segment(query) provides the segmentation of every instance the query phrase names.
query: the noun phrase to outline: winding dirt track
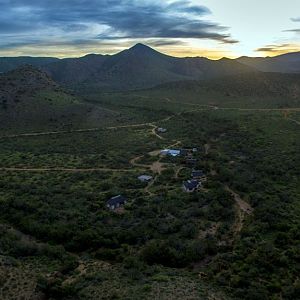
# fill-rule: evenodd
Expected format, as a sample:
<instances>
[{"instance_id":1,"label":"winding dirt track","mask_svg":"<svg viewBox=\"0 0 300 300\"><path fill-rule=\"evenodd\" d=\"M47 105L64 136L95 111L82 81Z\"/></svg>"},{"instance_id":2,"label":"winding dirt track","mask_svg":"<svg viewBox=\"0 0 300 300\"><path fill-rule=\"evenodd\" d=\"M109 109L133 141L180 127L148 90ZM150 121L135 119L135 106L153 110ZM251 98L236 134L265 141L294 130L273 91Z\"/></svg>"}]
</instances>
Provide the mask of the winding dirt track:
<instances>
[{"instance_id":1,"label":"winding dirt track","mask_svg":"<svg viewBox=\"0 0 300 300\"><path fill-rule=\"evenodd\" d=\"M135 124L122 125L106 127L85 128L81 129L65 130L53 131L35 132L27 133L13 134L4 136L0 136L0 139L8 138L29 137L41 136L54 135L64 134L77 133L94 132L104 130L126 129L127 128L136 128L145 126L152 127L152 133L160 139L164 139L162 136L158 135L156 131L158 127L155 123L163 122L167 121L176 116L182 114L182 112L180 113L171 115L162 119L155 121L151 122L147 122Z\"/></svg>"},{"instance_id":2,"label":"winding dirt track","mask_svg":"<svg viewBox=\"0 0 300 300\"><path fill-rule=\"evenodd\" d=\"M151 165L139 164L137 161L145 155L143 155L132 158L129 162L135 169L123 169L101 168L66 168L62 167L50 168L32 168L10 167L4 167L0 168L0 171L30 172L69 172L73 173L86 172L126 172L135 171L139 169L149 169L155 173L160 174L165 168L165 164L160 162L160 158ZM70 131L56 131L36 133L28 133L24 134L7 136L1 138L12 138L21 137L36 136L58 134L64 133L81 132L85 132L96 131L104 128L93 128L91 129L81 129ZM146 123L135 124L127 125L123 125L110 127L106 127L107 130L111 130L123 128L134 128L138 127L147 126L152 127L151 133L161 140L164 140L164 137L160 136L156 131L158 127L154 122L148 122ZM159 155L161 149L160 149L149 152L149 155L154 156ZM169 120L176 115L172 115L156 122L161 122ZM173 147L180 144L180 140L175 143L168 147Z\"/></svg>"},{"instance_id":3,"label":"winding dirt track","mask_svg":"<svg viewBox=\"0 0 300 300\"><path fill-rule=\"evenodd\" d=\"M179 173L184 169L186 168L182 167L178 167L176 170L175 175L175 179L178 179L179 177Z\"/></svg>"},{"instance_id":4,"label":"winding dirt track","mask_svg":"<svg viewBox=\"0 0 300 300\"><path fill-rule=\"evenodd\" d=\"M9 135L0 137L1 139L6 138L30 137L39 136L56 135L61 134L78 133L93 132L103 130L110 130L126 128L133 128L147 126L155 126L151 123L141 123L139 124L124 125L109 127L103 127L84 129L65 130L59 131L47 131L43 132L25 133Z\"/></svg>"},{"instance_id":5,"label":"winding dirt track","mask_svg":"<svg viewBox=\"0 0 300 300\"><path fill-rule=\"evenodd\" d=\"M294 120L296 119L288 118L287 119L297 124L298 125L300 125L300 121Z\"/></svg>"},{"instance_id":6,"label":"winding dirt track","mask_svg":"<svg viewBox=\"0 0 300 300\"><path fill-rule=\"evenodd\" d=\"M230 188L226 184L225 188L233 197L236 203L236 217L235 222L232 228L233 237L237 236L241 231L243 227L245 219L247 215L251 215L253 213L253 209L247 202L243 200L239 194L235 192ZM231 239L230 242L233 243L234 239Z\"/></svg>"},{"instance_id":7,"label":"winding dirt track","mask_svg":"<svg viewBox=\"0 0 300 300\"><path fill-rule=\"evenodd\" d=\"M243 227L246 216L248 215L248 216L252 214L254 210L249 203L242 199L240 195L236 192L231 189L228 185L224 185L224 189L230 193L235 201L236 215L235 221L231 229L232 234L233 232L233 237L228 239L228 241L231 245L233 243L235 238L241 231ZM205 155L207 156L209 153L211 146L208 142L206 145L205 143ZM217 173L214 169L210 168L210 174L213 176L217 175Z\"/></svg>"},{"instance_id":8,"label":"winding dirt track","mask_svg":"<svg viewBox=\"0 0 300 300\"><path fill-rule=\"evenodd\" d=\"M244 213L248 215L249 215L253 212L253 208L245 201L241 198L239 194L235 192L231 189L230 190L229 186L225 186L225 190L226 190L231 193L231 194L239 207L240 210Z\"/></svg>"},{"instance_id":9,"label":"winding dirt track","mask_svg":"<svg viewBox=\"0 0 300 300\"><path fill-rule=\"evenodd\" d=\"M233 197L236 203L235 208L236 206L236 214L235 221L231 229L233 236L232 238L229 238L229 244L233 244L235 237L239 235L243 228L246 217L252 214L254 210L253 209L248 203L241 198L239 194L235 192L227 186L225 186L225 190L227 190Z\"/></svg>"},{"instance_id":10,"label":"winding dirt track","mask_svg":"<svg viewBox=\"0 0 300 300\"><path fill-rule=\"evenodd\" d=\"M0 166L0 171L12 171L31 172L58 172L68 172L72 173L87 172L130 172L138 170L136 169L122 169L102 168L19 168L15 167L1 168Z\"/></svg>"},{"instance_id":11,"label":"winding dirt track","mask_svg":"<svg viewBox=\"0 0 300 300\"><path fill-rule=\"evenodd\" d=\"M42 136L63 134L76 133L93 132L103 130L110 130L126 128L136 128L146 126L152 127L152 133L160 139L165 139L156 132L158 127L155 123L163 122L167 121L176 116L183 115L181 114L190 112L199 111L216 110L249 111L259 111L257 112L271 111L288 112L286 111L300 112L300 108L229 108L219 107L211 105L204 105L193 103L184 103L173 101L167 97L165 101L169 102L192 106L198 108L193 110L180 112L169 116L163 119L152 122L148 122L135 124L123 125L107 127L88 128L69 130L51 131L24 133L1 136L0 139L8 138L29 137ZM296 123L300 125L299 121L289 118L287 119Z\"/></svg>"},{"instance_id":12,"label":"winding dirt track","mask_svg":"<svg viewBox=\"0 0 300 300\"><path fill-rule=\"evenodd\" d=\"M157 126L153 125L153 127L152 131L151 131L153 135L154 135L158 138L162 140L165 138L161 136L157 133Z\"/></svg>"}]
</instances>

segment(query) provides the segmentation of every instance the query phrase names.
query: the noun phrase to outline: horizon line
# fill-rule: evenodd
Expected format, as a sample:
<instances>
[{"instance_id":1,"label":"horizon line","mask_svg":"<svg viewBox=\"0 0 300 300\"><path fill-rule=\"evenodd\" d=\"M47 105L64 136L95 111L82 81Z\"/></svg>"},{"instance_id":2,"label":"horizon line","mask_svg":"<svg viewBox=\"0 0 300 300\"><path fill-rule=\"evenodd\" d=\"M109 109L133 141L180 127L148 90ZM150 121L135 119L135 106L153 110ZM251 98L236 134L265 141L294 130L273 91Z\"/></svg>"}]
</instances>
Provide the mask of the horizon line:
<instances>
[{"instance_id":1,"label":"horizon line","mask_svg":"<svg viewBox=\"0 0 300 300\"><path fill-rule=\"evenodd\" d=\"M186 55L188 56L178 56L169 54L162 51L156 50L155 47L150 46L145 43L137 43L132 46L128 48L124 48L123 50L117 51L113 53L98 53L88 52L84 54L77 56L67 56L35 55L16 55L0 56L0 58L19 58L23 57L38 58L54 58L62 60L63 59L73 58L74 59L78 58L79 59L90 55L113 56L123 52L127 50L130 50L140 45L150 49L161 54L172 57L177 58L205 58L209 60L213 60L218 61L224 59L234 60L239 59L244 57L247 58L272 58L288 54L297 53L299 53L300 51L288 51L284 53L274 54L276 55L258 56L244 55L233 57L224 56L216 59L210 58L207 56L202 56L198 55L192 56ZM205 51L208 52L210 51Z\"/></svg>"}]
</instances>

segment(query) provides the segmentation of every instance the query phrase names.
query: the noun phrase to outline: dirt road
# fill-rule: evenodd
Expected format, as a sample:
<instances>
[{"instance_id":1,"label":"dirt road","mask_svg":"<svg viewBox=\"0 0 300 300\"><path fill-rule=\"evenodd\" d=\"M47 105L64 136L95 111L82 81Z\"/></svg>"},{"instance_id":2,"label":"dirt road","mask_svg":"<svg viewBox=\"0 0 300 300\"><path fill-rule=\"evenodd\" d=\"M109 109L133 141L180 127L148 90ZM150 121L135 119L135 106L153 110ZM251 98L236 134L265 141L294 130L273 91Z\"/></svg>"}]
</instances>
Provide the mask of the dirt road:
<instances>
[{"instance_id":1,"label":"dirt road","mask_svg":"<svg viewBox=\"0 0 300 300\"><path fill-rule=\"evenodd\" d=\"M233 197L239 207L240 210L244 213L248 215L249 215L253 212L253 208L250 205L250 204L243 200L238 193L234 192L233 190L228 187L230 186L225 186L225 190L227 190Z\"/></svg>"},{"instance_id":2,"label":"dirt road","mask_svg":"<svg viewBox=\"0 0 300 300\"><path fill-rule=\"evenodd\" d=\"M3 168L0 167L0 171L4 171L29 172L68 172L72 173L87 172L127 172L136 171L136 169L122 169L102 168L54 168L50 168L52 167L46 168L19 168L15 167Z\"/></svg>"},{"instance_id":3,"label":"dirt road","mask_svg":"<svg viewBox=\"0 0 300 300\"><path fill-rule=\"evenodd\" d=\"M155 123L162 122L166 121L175 116L171 115L166 118L159 120L155 122L150 122L134 124L123 125L106 127L101 127L82 129L65 130L55 131L31 132L33 133L24 133L1 136L0 139L7 138L29 137L42 136L53 135L64 134L77 133L92 132L104 130L124 129L127 128L136 128L146 126L152 127L152 133L160 139L164 139L162 136L158 135L156 131L158 127Z\"/></svg>"},{"instance_id":4,"label":"dirt road","mask_svg":"<svg viewBox=\"0 0 300 300\"><path fill-rule=\"evenodd\" d=\"M298 125L300 125L300 121L294 120L296 119L288 118L287 119L297 124Z\"/></svg>"}]
</instances>

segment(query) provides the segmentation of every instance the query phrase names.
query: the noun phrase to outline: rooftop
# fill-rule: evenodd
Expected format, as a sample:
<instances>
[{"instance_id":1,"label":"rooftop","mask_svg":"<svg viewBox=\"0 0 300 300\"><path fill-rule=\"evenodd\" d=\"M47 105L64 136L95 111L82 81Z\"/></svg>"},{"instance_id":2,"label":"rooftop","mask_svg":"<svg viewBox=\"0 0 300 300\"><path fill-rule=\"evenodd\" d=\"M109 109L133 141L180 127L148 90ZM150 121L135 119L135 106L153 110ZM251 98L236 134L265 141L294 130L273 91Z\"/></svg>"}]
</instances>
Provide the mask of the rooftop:
<instances>
[{"instance_id":1,"label":"rooftop","mask_svg":"<svg viewBox=\"0 0 300 300\"><path fill-rule=\"evenodd\" d=\"M189 190L191 190L196 189L199 185L200 184L198 180L190 180L186 181L183 183L185 188Z\"/></svg>"},{"instance_id":2,"label":"rooftop","mask_svg":"<svg viewBox=\"0 0 300 300\"><path fill-rule=\"evenodd\" d=\"M107 205L111 205L110 206L118 204L124 204L127 200L124 196L120 195L116 196L115 196L111 198L107 201Z\"/></svg>"},{"instance_id":3,"label":"rooftop","mask_svg":"<svg viewBox=\"0 0 300 300\"><path fill-rule=\"evenodd\" d=\"M170 155L174 157L179 156L181 153L181 151L176 149L165 149L161 151L161 154L168 155Z\"/></svg>"},{"instance_id":4,"label":"rooftop","mask_svg":"<svg viewBox=\"0 0 300 300\"><path fill-rule=\"evenodd\" d=\"M154 177L147 175L142 175L138 177L139 180L144 181L148 181L152 179Z\"/></svg>"}]
</instances>

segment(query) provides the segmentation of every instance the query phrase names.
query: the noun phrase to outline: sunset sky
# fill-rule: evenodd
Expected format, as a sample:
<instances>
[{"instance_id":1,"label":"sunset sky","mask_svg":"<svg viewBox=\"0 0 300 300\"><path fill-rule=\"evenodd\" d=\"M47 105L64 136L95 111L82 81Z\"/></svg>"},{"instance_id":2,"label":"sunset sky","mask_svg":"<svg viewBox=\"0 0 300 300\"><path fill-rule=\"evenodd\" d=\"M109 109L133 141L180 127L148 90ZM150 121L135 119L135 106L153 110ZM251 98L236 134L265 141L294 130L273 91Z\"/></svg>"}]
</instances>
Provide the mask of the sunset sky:
<instances>
[{"instance_id":1,"label":"sunset sky","mask_svg":"<svg viewBox=\"0 0 300 300\"><path fill-rule=\"evenodd\" d=\"M118 52L139 42L144 43L164 53L176 56L206 56L210 58L217 59L224 56L233 58L244 55L251 56L272 56L289 52L300 51L300 0L294 0L196 0L160 1L150 0L18 0L0 0L0 56L21 56L19 55L70 57L80 56L90 53L112 54Z\"/></svg>"}]
</instances>

